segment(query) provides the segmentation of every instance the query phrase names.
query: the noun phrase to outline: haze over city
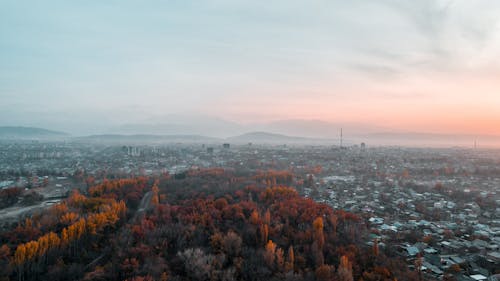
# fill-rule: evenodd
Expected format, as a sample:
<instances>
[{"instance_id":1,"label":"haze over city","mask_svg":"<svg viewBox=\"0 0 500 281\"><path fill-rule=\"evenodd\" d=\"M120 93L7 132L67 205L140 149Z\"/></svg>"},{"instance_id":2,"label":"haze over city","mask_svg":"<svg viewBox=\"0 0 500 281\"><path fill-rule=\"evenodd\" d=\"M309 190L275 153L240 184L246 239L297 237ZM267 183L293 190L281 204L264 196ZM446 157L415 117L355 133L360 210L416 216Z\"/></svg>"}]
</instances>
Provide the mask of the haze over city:
<instances>
[{"instance_id":1,"label":"haze over city","mask_svg":"<svg viewBox=\"0 0 500 281\"><path fill-rule=\"evenodd\" d=\"M394 131L478 135L500 135L500 97L498 79L500 75L500 3L495 1L274 1L263 3L252 1L94 1L77 2L69 1L1 1L0 10L0 126L33 126L64 131L77 135L117 132L130 125L175 123L180 119L210 119L234 122L252 129L280 120L318 120L346 127L367 128L371 132ZM217 134L227 136L244 132L228 128Z\"/></svg>"}]
</instances>

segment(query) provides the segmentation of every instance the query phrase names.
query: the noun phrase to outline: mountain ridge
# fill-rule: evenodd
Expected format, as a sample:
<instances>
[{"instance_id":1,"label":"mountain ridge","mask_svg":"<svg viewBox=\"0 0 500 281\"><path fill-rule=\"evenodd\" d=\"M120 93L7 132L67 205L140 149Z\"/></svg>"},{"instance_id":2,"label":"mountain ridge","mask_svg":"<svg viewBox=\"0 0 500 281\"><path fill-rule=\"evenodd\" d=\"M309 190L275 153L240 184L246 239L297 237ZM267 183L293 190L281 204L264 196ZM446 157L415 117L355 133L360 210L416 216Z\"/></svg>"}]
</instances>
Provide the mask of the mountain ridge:
<instances>
[{"instance_id":1,"label":"mountain ridge","mask_svg":"<svg viewBox=\"0 0 500 281\"><path fill-rule=\"evenodd\" d=\"M60 131L51 130L43 128L36 127L14 126L0 126L0 138L7 139L23 139L42 138L63 137L67 137L71 136L68 133Z\"/></svg>"},{"instance_id":2,"label":"mountain ridge","mask_svg":"<svg viewBox=\"0 0 500 281\"><path fill-rule=\"evenodd\" d=\"M248 130L240 133L244 128L239 129L228 136L220 137L198 133L190 128L184 128L183 133L173 134L165 134L161 132L148 134L144 133L108 133L79 136L70 135L64 132L37 127L11 126L0 126L0 139L9 140L35 140L39 139L83 141L109 143L183 143L219 143L223 142L284 144L288 143L303 144L321 144L338 145L340 138L340 127L337 135L332 134L321 137L281 133L287 130ZM500 142L500 136L491 134L463 134L405 131L394 131L388 130L382 131L354 131L344 127L343 134L343 143L347 146L364 142L370 145L382 146L386 145L409 146L451 147L455 146L470 147L477 145L487 147L498 146ZM315 120L309 120L302 124L311 124ZM321 124L331 124L327 122Z\"/></svg>"}]
</instances>

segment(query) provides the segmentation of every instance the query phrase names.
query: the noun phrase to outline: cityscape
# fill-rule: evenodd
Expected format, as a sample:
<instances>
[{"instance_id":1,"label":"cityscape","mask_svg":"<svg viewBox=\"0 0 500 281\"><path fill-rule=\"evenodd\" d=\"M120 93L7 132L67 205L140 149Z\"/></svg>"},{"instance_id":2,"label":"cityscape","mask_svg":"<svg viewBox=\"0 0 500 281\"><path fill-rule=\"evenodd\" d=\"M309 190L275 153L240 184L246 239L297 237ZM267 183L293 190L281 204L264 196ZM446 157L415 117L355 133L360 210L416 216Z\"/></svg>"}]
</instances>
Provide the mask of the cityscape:
<instances>
[{"instance_id":1,"label":"cityscape","mask_svg":"<svg viewBox=\"0 0 500 281\"><path fill-rule=\"evenodd\" d=\"M453 281L500 281L500 1L482 0L274 0L270 1L226 0L152 0L20 1L0 0L0 281Z\"/></svg>"},{"instance_id":2,"label":"cityscape","mask_svg":"<svg viewBox=\"0 0 500 281\"><path fill-rule=\"evenodd\" d=\"M94 143L25 141L21 142L3 142L0 163L2 194L17 187L21 189L14 200L3 199L0 220L5 230L21 218L49 207L67 198L73 188L85 193L87 188L106 179L132 178L138 176L159 177L163 175L180 175L194 171L218 168L240 175L253 175L266 170L287 172L294 176L290 184L301 195L337 209L344 210L360 216L364 232L359 234L367 248L375 244L389 255L403 259L411 270L420 270L430 280L441 280L443 276L452 275L458 280L490 280L497 272L500 261L500 173L499 166L500 152L496 150L463 148L434 148L372 147L365 144L342 146L335 144L330 145L268 144L249 143L245 144L217 143L176 143L160 145L142 144L98 144Z\"/></svg>"}]
</instances>

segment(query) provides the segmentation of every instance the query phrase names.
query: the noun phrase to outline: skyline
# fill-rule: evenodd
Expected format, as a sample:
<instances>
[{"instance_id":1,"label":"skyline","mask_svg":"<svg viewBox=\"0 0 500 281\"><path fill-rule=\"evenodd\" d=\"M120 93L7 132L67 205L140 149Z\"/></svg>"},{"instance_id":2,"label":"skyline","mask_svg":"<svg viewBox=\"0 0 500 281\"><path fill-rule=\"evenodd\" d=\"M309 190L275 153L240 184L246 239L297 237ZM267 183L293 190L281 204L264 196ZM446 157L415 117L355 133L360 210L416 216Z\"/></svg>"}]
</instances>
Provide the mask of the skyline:
<instances>
[{"instance_id":1,"label":"skyline","mask_svg":"<svg viewBox=\"0 0 500 281\"><path fill-rule=\"evenodd\" d=\"M101 131L121 125L146 123L160 119L157 123L167 122L164 115L211 116L244 124L264 123L291 119L320 120L336 123L360 123L374 126L414 132L473 134L500 134L500 128L494 126L500 122L500 86L496 80L500 75L500 26L496 16L500 11L500 3L485 1L385 1L312 1L306 4L298 1L275 1L263 4L249 1L154 1L146 4L136 1L120 1L69 3L62 1L34 1L28 5L14 1L0 2L0 125L38 126L78 133Z\"/></svg>"}]
</instances>

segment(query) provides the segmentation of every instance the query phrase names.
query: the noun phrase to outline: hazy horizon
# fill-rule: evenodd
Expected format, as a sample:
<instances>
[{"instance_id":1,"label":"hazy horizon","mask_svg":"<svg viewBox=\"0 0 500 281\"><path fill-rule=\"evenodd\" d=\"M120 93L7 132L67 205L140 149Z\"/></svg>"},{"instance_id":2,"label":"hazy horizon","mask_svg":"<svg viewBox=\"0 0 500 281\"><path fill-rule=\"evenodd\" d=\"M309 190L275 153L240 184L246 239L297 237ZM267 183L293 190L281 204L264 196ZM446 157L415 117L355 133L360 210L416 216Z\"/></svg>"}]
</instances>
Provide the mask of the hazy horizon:
<instances>
[{"instance_id":1,"label":"hazy horizon","mask_svg":"<svg viewBox=\"0 0 500 281\"><path fill-rule=\"evenodd\" d=\"M34 1L28 4L17 1L3 1L0 8L0 125L33 126L79 134L98 133L133 124L159 125L172 122L168 116L205 116L245 125L265 124L283 120L318 120L339 124L361 124L360 127L389 129L397 131L479 135L500 135L500 87L497 81L500 74L500 3L487 1L311 1L274 1L270 3L222 1L155 1L148 3L133 1L88 1L79 3L63 1Z\"/></svg>"}]
</instances>

